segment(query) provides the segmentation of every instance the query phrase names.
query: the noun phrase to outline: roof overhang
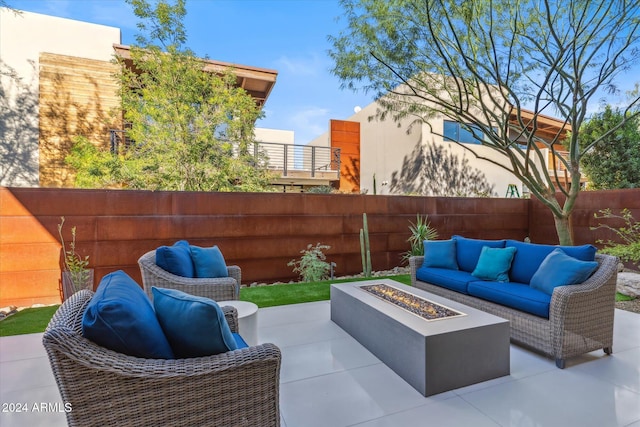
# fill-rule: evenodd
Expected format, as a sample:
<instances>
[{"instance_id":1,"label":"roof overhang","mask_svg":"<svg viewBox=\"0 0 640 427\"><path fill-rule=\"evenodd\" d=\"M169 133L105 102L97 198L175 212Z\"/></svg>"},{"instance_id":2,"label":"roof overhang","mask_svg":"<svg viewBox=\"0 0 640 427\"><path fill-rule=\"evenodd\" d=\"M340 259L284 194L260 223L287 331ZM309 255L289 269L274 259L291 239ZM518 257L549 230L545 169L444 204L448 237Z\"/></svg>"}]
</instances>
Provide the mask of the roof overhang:
<instances>
[{"instance_id":1,"label":"roof overhang","mask_svg":"<svg viewBox=\"0 0 640 427\"><path fill-rule=\"evenodd\" d=\"M203 63L203 70L213 73L220 74L230 70L235 74L237 82L237 86L243 88L247 93L251 95L259 106L263 106L275 84L278 72L275 70L225 62L206 59L201 59ZM127 64L131 66L131 50L130 46L115 44L113 46L116 55L124 59Z\"/></svg>"},{"instance_id":2,"label":"roof overhang","mask_svg":"<svg viewBox=\"0 0 640 427\"><path fill-rule=\"evenodd\" d=\"M520 117L522 121L530 131L533 127L534 122L533 121L535 115L536 119L536 135L541 137L546 140L552 140L557 136L560 141L565 139L567 132L572 130L571 125L559 119L544 115L525 109L520 109ZM518 113L517 108L512 108L509 118L509 122L519 127Z\"/></svg>"}]
</instances>

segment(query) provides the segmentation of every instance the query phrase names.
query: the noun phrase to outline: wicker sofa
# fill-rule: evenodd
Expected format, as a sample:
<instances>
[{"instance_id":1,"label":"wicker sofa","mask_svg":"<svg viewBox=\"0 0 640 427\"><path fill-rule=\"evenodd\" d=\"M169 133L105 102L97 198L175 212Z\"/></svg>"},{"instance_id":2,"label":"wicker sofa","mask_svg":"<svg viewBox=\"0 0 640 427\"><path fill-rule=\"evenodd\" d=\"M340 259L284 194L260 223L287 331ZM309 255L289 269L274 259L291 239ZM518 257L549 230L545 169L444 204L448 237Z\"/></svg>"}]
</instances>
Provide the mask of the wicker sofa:
<instances>
[{"instance_id":1,"label":"wicker sofa","mask_svg":"<svg viewBox=\"0 0 640 427\"><path fill-rule=\"evenodd\" d=\"M83 313L93 295L92 291L84 290L75 294L58 309L44 333L43 342L63 401L69 409L66 413L68 426L159 426L163 425L216 426L279 426L279 376L281 361L281 352L274 344L264 344L211 356L185 359L144 359L117 353L100 346L82 336L81 328ZM238 331L237 312L233 307L224 307L223 311L232 331Z\"/></svg>"},{"instance_id":2,"label":"wicker sofa","mask_svg":"<svg viewBox=\"0 0 640 427\"><path fill-rule=\"evenodd\" d=\"M141 256L138 261L142 277L143 286L147 295L152 298L151 288L154 287L180 290L189 294L209 298L216 301L233 300L239 299L239 292L241 281L241 270L239 266L232 265L227 267L229 277L215 278L191 278L178 276L164 270L156 264L156 251L152 250Z\"/></svg>"},{"instance_id":3,"label":"wicker sofa","mask_svg":"<svg viewBox=\"0 0 640 427\"><path fill-rule=\"evenodd\" d=\"M548 318L457 291L438 284L426 282L417 278L417 272L423 264L424 257L411 257L410 264L412 285L432 293L473 307L509 320L510 324L512 342L538 351L549 357L554 358L559 368L564 368L566 359L602 348L606 354L611 354L613 342L613 326L615 302L615 290L617 274L617 258L607 255L595 254L595 260L598 264L597 269L587 280L580 284L556 287L550 298Z\"/></svg>"}]
</instances>

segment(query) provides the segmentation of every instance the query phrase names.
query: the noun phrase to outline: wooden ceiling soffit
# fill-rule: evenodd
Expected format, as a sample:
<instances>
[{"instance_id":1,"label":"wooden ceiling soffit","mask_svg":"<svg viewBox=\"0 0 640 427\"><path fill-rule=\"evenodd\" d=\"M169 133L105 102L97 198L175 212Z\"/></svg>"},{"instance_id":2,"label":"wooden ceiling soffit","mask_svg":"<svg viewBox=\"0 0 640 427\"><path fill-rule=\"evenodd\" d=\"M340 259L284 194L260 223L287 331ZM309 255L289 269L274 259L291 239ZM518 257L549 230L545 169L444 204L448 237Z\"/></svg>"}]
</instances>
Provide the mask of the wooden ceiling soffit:
<instances>
[{"instance_id":1,"label":"wooden ceiling soffit","mask_svg":"<svg viewBox=\"0 0 640 427\"><path fill-rule=\"evenodd\" d=\"M559 140L563 140L566 136L567 132L571 130L571 126L562 120L541 114L537 114L537 134L545 139L553 139L559 132L560 134ZM533 126L531 123L534 117L535 113L529 110L521 109L520 114L522 120L529 129ZM510 123L516 126L519 126L517 113L515 109L512 109L509 119Z\"/></svg>"},{"instance_id":2,"label":"wooden ceiling soffit","mask_svg":"<svg viewBox=\"0 0 640 427\"><path fill-rule=\"evenodd\" d=\"M266 102L276 82L278 72L275 70L225 62L206 59L202 59L203 65L203 70L212 73L221 74L228 70L232 70L237 79L237 86L242 88L253 97L257 104L261 106ZM132 66L131 61L130 46L115 44L113 46L116 55L124 59L128 66Z\"/></svg>"}]
</instances>

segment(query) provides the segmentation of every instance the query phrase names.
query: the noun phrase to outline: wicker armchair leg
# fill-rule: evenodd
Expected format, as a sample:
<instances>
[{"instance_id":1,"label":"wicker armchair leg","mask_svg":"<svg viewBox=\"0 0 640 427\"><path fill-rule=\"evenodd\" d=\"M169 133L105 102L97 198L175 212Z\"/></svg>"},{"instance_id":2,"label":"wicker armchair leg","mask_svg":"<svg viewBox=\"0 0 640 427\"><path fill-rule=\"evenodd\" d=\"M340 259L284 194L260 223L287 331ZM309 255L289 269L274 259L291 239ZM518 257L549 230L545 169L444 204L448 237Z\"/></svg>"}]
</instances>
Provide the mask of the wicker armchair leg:
<instances>
[{"instance_id":1,"label":"wicker armchair leg","mask_svg":"<svg viewBox=\"0 0 640 427\"><path fill-rule=\"evenodd\" d=\"M605 354L610 355L612 354L612 347L607 347L603 348Z\"/></svg>"},{"instance_id":2,"label":"wicker armchair leg","mask_svg":"<svg viewBox=\"0 0 640 427\"><path fill-rule=\"evenodd\" d=\"M558 368L560 369L564 369L565 367L565 359L555 359L555 363Z\"/></svg>"}]
</instances>

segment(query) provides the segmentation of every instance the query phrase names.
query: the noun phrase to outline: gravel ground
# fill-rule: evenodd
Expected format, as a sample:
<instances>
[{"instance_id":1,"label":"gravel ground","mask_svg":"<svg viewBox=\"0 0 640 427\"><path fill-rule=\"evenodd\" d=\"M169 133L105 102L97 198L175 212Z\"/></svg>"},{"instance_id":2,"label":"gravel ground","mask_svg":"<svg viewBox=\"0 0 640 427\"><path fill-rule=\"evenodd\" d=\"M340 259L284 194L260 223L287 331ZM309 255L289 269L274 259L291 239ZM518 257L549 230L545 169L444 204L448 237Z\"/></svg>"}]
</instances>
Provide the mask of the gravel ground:
<instances>
[{"instance_id":1,"label":"gravel ground","mask_svg":"<svg viewBox=\"0 0 640 427\"><path fill-rule=\"evenodd\" d=\"M626 301L616 302L615 307L619 309L629 311L640 314L640 298L636 298L636 299L630 301Z\"/></svg>"}]
</instances>

